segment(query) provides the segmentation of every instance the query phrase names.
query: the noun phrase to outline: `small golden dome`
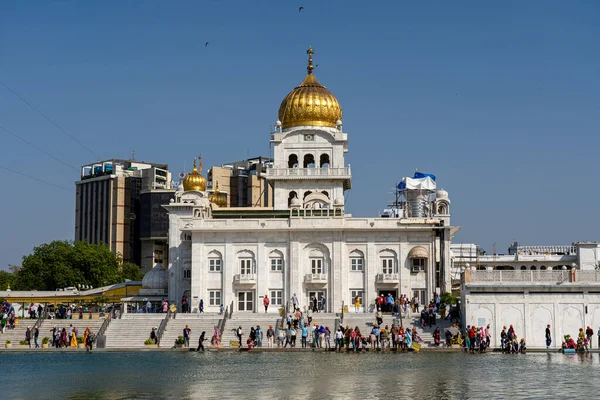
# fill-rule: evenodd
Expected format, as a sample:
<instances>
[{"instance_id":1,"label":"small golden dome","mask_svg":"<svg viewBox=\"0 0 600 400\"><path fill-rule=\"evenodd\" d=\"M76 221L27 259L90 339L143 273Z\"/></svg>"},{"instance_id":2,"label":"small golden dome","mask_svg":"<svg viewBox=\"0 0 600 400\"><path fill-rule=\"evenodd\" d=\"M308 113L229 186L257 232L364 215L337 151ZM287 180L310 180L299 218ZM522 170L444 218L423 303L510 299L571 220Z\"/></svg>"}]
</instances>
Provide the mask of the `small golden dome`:
<instances>
[{"instance_id":1,"label":"small golden dome","mask_svg":"<svg viewBox=\"0 0 600 400\"><path fill-rule=\"evenodd\" d=\"M288 94L281 103L278 114L278 118L282 123L282 129L299 126L312 126L335 127L338 120L342 120L342 109L337 99L332 93L319 83L312 72L314 68L312 61L313 48L308 48L307 53L309 56L307 69L308 73L303 82Z\"/></svg>"},{"instance_id":2,"label":"small golden dome","mask_svg":"<svg viewBox=\"0 0 600 400\"><path fill-rule=\"evenodd\" d=\"M200 158L200 165L198 170L196 164L196 159L194 159L194 165L193 169L190 173L185 176L183 183L184 191L205 191L207 183L205 179L200 172L202 171L202 162Z\"/></svg>"},{"instance_id":3,"label":"small golden dome","mask_svg":"<svg viewBox=\"0 0 600 400\"><path fill-rule=\"evenodd\" d=\"M227 196L223 193L221 193L218 187L218 183L217 181L216 186L216 187L213 193L211 194L209 199L211 203L212 203L220 207L226 207L227 205Z\"/></svg>"}]
</instances>

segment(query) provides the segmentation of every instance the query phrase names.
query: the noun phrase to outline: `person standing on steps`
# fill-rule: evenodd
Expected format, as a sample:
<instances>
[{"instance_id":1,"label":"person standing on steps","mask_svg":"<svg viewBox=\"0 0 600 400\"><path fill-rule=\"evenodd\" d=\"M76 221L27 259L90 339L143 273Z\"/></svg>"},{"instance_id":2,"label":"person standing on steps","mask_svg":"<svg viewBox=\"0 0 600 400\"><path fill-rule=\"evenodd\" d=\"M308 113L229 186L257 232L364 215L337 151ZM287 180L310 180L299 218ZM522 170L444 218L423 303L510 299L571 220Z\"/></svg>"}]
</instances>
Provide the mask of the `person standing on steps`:
<instances>
[{"instance_id":1,"label":"person standing on steps","mask_svg":"<svg viewBox=\"0 0 600 400\"><path fill-rule=\"evenodd\" d=\"M548 324L545 331L546 349L547 347L547 350L550 346L552 342L551 335L550 326L552 325Z\"/></svg>"},{"instance_id":2,"label":"person standing on steps","mask_svg":"<svg viewBox=\"0 0 600 400\"><path fill-rule=\"evenodd\" d=\"M294 293L291 299L294 311L297 307L298 303L298 299L296 293Z\"/></svg>"},{"instance_id":3,"label":"person standing on steps","mask_svg":"<svg viewBox=\"0 0 600 400\"><path fill-rule=\"evenodd\" d=\"M267 313L270 302L270 301L267 294L266 293L263 300L263 304L265 308L265 313Z\"/></svg>"},{"instance_id":4,"label":"person standing on steps","mask_svg":"<svg viewBox=\"0 0 600 400\"><path fill-rule=\"evenodd\" d=\"M199 305L199 313L204 313L204 304L203 299L201 299Z\"/></svg>"},{"instance_id":5,"label":"person standing on steps","mask_svg":"<svg viewBox=\"0 0 600 400\"><path fill-rule=\"evenodd\" d=\"M236 331L236 335L238 338L240 349L242 346L242 338L243 332L241 324Z\"/></svg>"},{"instance_id":6,"label":"person standing on steps","mask_svg":"<svg viewBox=\"0 0 600 400\"><path fill-rule=\"evenodd\" d=\"M39 348L40 347L38 343L39 331L39 330L36 326L34 329L34 338L35 348Z\"/></svg>"},{"instance_id":7,"label":"person standing on steps","mask_svg":"<svg viewBox=\"0 0 600 400\"><path fill-rule=\"evenodd\" d=\"M183 328L183 332L185 347L189 347L189 340L190 338L191 330L187 324L186 323L184 330Z\"/></svg>"},{"instance_id":8,"label":"person standing on steps","mask_svg":"<svg viewBox=\"0 0 600 400\"><path fill-rule=\"evenodd\" d=\"M588 325L585 332L587 340L589 344L589 347L591 350L592 346L592 338L594 334L594 333L593 329L589 326Z\"/></svg>"},{"instance_id":9,"label":"person standing on steps","mask_svg":"<svg viewBox=\"0 0 600 400\"><path fill-rule=\"evenodd\" d=\"M25 339L27 342L30 349L31 347L31 329L28 325L25 335Z\"/></svg>"},{"instance_id":10,"label":"person standing on steps","mask_svg":"<svg viewBox=\"0 0 600 400\"><path fill-rule=\"evenodd\" d=\"M201 336L200 334L199 341L197 351L201 351L204 352L204 349L203 342L205 339L205 331L202 331Z\"/></svg>"},{"instance_id":11,"label":"person standing on steps","mask_svg":"<svg viewBox=\"0 0 600 400\"><path fill-rule=\"evenodd\" d=\"M256 336L256 345L258 348L262 348L262 344L263 334L262 330L258 324L255 332Z\"/></svg>"},{"instance_id":12,"label":"person standing on steps","mask_svg":"<svg viewBox=\"0 0 600 400\"><path fill-rule=\"evenodd\" d=\"M272 325L270 325L268 330L267 331L267 335L269 349L273 347L273 345L275 333Z\"/></svg>"}]
</instances>

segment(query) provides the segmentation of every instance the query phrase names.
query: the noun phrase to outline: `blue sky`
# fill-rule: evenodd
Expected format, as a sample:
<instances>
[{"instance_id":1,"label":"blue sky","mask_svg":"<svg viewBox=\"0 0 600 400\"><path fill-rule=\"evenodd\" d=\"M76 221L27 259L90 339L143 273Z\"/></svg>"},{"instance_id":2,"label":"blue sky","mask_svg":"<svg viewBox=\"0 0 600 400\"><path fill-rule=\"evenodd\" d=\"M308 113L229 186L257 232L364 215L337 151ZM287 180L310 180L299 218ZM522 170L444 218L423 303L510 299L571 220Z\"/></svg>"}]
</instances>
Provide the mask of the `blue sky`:
<instances>
[{"instance_id":1,"label":"blue sky","mask_svg":"<svg viewBox=\"0 0 600 400\"><path fill-rule=\"evenodd\" d=\"M416 170L434 173L451 198L452 223L463 227L454 242L476 242L490 251L494 242L502 252L514 238L524 244L566 244L580 240L600 240L597 230L598 164L600 105L600 3L595 1L413 2L316 1L100 1L0 1L0 79L102 158L128 158L134 148L138 160L168 163L174 172L190 168L193 157L201 153L206 166L257 155L269 155L268 128L276 119L280 101L305 75L307 45L315 48L316 77L338 97L344 111L344 127L351 143L347 161L353 166L353 188L347 195L347 210L357 216L375 216L384 206L396 181ZM61 190L0 168L2 182L0 246L0 269L16 263L36 245L56 239L72 239L74 227L74 185L78 172L0 130L0 164L66 188ZM97 158L0 86L0 124L75 168Z\"/></svg>"}]
</instances>

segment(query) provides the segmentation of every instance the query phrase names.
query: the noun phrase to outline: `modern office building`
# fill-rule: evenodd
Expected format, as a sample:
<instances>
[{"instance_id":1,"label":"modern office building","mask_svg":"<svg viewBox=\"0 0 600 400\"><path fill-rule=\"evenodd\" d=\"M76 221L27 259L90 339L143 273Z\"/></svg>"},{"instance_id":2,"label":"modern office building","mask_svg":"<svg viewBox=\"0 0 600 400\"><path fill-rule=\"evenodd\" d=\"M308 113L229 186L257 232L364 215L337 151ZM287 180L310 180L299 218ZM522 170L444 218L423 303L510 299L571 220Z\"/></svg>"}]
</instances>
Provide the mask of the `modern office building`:
<instances>
[{"instance_id":1,"label":"modern office building","mask_svg":"<svg viewBox=\"0 0 600 400\"><path fill-rule=\"evenodd\" d=\"M124 262L132 262L148 269L157 261L163 261L165 248L159 246L158 253L154 255L154 250L143 249L143 245L154 248L154 241L162 240L166 242L166 213L160 205L169 199L174 192L168 165L117 159L111 159L82 166L80 180L76 182L75 240L96 243L102 242L107 244L113 253L122 255ZM154 258L150 261L150 252Z\"/></svg>"},{"instance_id":2,"label":"modern office building","mask_svg":"<svg viewBox=\"0 0 600 400\"><path fill-rule=\"evenodd\" d=\"M257 157L240 161L225 163L220 166L214 166L207 173L208 183L208 187L214 190L218 185L220 192L226 194L228 207L273 207L273 195L272 190L264 176L267 168L272 165L272 159L265 157Z\"/></svg>"}]
</instances>

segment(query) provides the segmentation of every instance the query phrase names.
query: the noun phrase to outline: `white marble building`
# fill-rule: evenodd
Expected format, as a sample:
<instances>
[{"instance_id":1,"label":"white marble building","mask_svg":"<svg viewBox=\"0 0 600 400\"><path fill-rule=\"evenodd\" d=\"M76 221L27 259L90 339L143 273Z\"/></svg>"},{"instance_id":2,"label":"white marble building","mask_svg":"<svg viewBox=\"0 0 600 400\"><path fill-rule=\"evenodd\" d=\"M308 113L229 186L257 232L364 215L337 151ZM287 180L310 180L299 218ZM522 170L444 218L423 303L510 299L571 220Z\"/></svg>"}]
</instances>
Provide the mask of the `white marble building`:
<instances>
[{"instance_id":1,"label":"white marble building","mask_svg":"<svg viewBox=\"0 0 600 400\"><path fill-rule=\"evenodd\" d=\"M412 209L398 218L354 218L345 212L344 193L351 188L351 168L345 162L350 134L343 131L341 108L335 96L319 83L313 74L312 49L309 49L308 73L303 82L286 96L281 104L271 141L274 148L273 166L259 173L273 188L273 207L226 207L225 193L207 193L201 165L186 176L174 199L166 207L169 213L169 236L168 291L170 301L180 303L183 295L190 295L193 312L203 298L206 311L215 311L223 304L241 312L263 312L262 299L266 293L271 300L270 312L275 312L296 293L301 305L306 305L313 295L323 302L327 311L338 312L357 295L362 299L363 310L368 310L380 293L419 295L421 302L429 300L434 292L450 290L450 241L457 229L450 226L450 202L447 191L431 189L407 193L407 208Z\"/></svg>"},{"instance_id":2,"label":"white marble building","mask_svg":"<svg viewBox=\"0 0 600 400\"><path fill-rule=\"evenodd\" d=\"M567 245L544 245L524 246L514 242L508 249L508 254L485 254L474 244L463 244L455 243L451 244L451 270L453 279L459 279L464 270L473 267L478 270L511 270L534 271L574 269L587 270L593 270L600 267L600 242L584 242L580 241Z\"/></svg>"},{"instance_id":3,"label":"white marble building","mask_svg":"<svg viewBox=\"0 0 600 400\"><path fill-rule=\"evenodd\" d=\"M545 329L549 324L553 341L551 348L560 348L563 336L568 334L576 338L579 329L589 326L596 332L600 327L600 271L593 269L549 270L476 270L472 267L463 272L461 288L461 307L464 318L463 325L486 326L490 324L492 335L491 346L500 347L500 334L503 326L508 327L512 324L519 338L526 338L528 347L545 348ZM593 337L593 347L597 348L597 336Z\"/></svg>"}]
</instances>

